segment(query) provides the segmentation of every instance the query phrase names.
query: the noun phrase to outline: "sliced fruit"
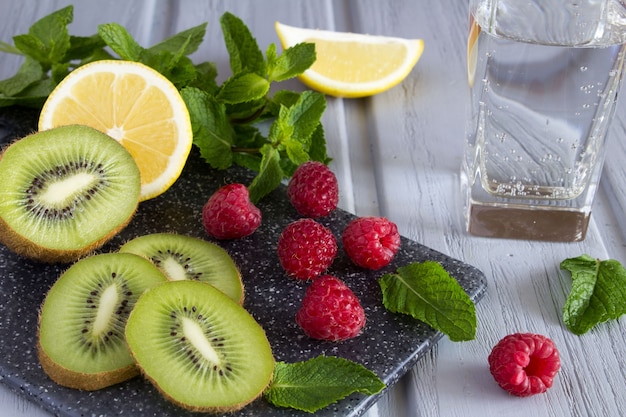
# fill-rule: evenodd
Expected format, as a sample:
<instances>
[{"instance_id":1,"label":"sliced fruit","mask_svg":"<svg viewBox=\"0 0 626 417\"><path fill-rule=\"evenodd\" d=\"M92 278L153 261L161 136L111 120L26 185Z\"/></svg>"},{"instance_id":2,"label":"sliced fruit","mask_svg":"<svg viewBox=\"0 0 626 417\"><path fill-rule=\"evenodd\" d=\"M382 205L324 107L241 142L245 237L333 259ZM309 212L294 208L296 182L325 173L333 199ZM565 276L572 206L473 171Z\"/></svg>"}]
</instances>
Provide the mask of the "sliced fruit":
<instances>
[{"instance_id":1,"label":"sliced fruit","mask_svg":"<svg viewBox=\"0 0 626 417\"><path fill-rule=\"evenodd\" d=\"M134 160L124 147L106 135L90 127L77 125L57 128L33 134L15 142L4 151L0 160L0 241L16 253L37 260L47 262L68 262L73 261L100 247L122 229L131 219L137 208L140 190L139 170Z\"/></svg>"},{"instance_id":2,"label":"sliced fruit","mask_svg":"<svg viewBox=\"0 0 626 417\"><path fill-rule=\"evenodd\" d=\"M424 43L422 39L410 39L301 28L290 26L276 22L275 28L284 49L303 42L315 43L317 57L315 63L300 76L301 81L311 88L332 96L345 97L365 97L388 90L406 78L419 59L423 51Z\"/></svg>"},{"instance_id":3,"label":"sliced fruit","mask_svg":"<svg viewBox=\"0 0 626 417\"><path fill-rule=\"evenodd\" d=\"M226 250L215 244L199 239L183 235L167 233L157 233L137 237L122 246L119 252L128 252L142 256L152 261L171 281L188 279L207 282L223 292L237 303L242 304L244 299L244 291L240 273L235 263Z\"/></svg>"},{"instance_id":4,"label":"sliced fruit","mask_svg":"<svg viewBox=\"0 0 626 417\"><path fill-rule=\"evenodd\" d=\"M40 130L71 124L83 124L98 129L122 143L134 157L141 172L141 200L146 200L157 196L166 191L180 175L192 146L192 131L189 115L185 104L175 86L161 74L147 66L136 62L113 60L103 60L87 64L71 72L52 92L43 106L39 122Z\"/></svg>"},{"instance_id":5,"label":"sliced fruit","mask_svg":"<svg viewBox=\"0 0 626 417\"><path fill-rule=\"evenodd\" d=\"M127 380L139 373L125 342L124 331L128 316L140 294L148 288L160 283L167 282L165 276L150 262L136 255L130 254L109 253L87 257L73 264L56 282L49 291L41 308L38 336L38 354L42 367L52 380L63 386L85 390L97 390Z\"/></svg>"},{"instance_id":6,"label":"sliced fruit","mask_svg":"<svg viewBox=\"0 0 626 417\"><path fill-rule=\"evenodd\" d=\"M202 282L185 280L168 282L149 289L139 298L127 322L126 337L130 350L143 373L165 397L180 406L193 411L214 412L226 412L238 410L260 396L271 380L275 363L268 340L263 329L245 309L209 284Z\"/></svg>"}]
</instances>

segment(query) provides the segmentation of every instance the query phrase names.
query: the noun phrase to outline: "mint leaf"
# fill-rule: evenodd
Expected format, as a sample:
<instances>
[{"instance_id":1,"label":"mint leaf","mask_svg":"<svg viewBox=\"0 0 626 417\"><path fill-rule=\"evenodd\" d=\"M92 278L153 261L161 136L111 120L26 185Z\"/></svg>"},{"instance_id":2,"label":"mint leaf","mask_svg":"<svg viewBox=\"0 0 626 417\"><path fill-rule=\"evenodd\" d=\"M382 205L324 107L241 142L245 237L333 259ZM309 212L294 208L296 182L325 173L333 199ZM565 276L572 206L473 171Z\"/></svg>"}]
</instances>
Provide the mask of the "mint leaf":
<instances>
[{"instance_id":1,"label":"mint leaf","mask_svg":"<svg viewBox=\"0 0 626 417\"><path fill-rule=\"evenodd\" d=\"M319 93L311 91L306 91L299 95L298 100L290 107L281 106L278 116L270 129L269 136L269 141L280 146L280 148L285 150L289 158L294 164L299 165L309 160L309 153L311 142L311 138L320 123L321 118L326 106L326 102L324 96Z\"/></svg>"},{"instance_id":2,"label":"mint leaf","mask_svg":"<svg viewBox=\"0 0 626 417\"><path fill-rule=\"evenodd\" d=\"M42 18L34 23L29 29L28 34L16 35L13 39L16 48L32 58L40 62L43 66L48 67L55 63L61 62L70 46L70 37L68 32L67 25L73 21L73 6L67 6Z\"/></svg>"},{"instance_id":3,"label":"mint leaf","mask_svg":"<svg viewBox=\"0 0 626 417\"><path fill-rule=\"evenodd\" d=\"M275 367L273 380L264 393L266 400L277 407L287 407L312 413L342 399L355 392L371 395L381 392L385 385L372 371L357 363L342 358L329 356L320 356L303 362L291 363L277 362Z\"/></svg>"},{"instance_id":4,"label":"mint leaf","mask_svg":"<svg viewBox=\"0 0 626 417\"><path fill-rule=\"evenodd\" d=\"M229 104L235 104L248 102L260 99L266 96L270 87L269 81L254 73L241 73L232 77L225 81L216 97L221 102Z\"/></svg>"},{"instance_id":5,"label":"mint leaf","mask_svg":"<svg viewBox=\"0 0 626 417\"><path fill-rule=\"evenodd\" d=\"M569 271L572 277L572 288L563 308L563 319L569 330L578 335L584 334L598 324L610 320L614 320L626 313L626 270L617 260L609 260L601 261L584 254L575 258L569 258L561 262L560 268Z\"/></svg>"},{"instance_id":6,"label":"mint leaf","mask_svg":"<svg viewBox=\"0 0 626 417\"><path fill-rule=\"evenodd\" d=\"M309 152L310 159L312 160L321 162L325 164L329 164L331 162L331 158L327 155L327 151L325 135L324 130L322 123L319 123L317 127L311 136Z\"/></svg>"},{"instance_id":7,"label":"mint leaf","mask_svg":"<svg viewBox=\"0 0 626 417\"><path fill-rule=\"evenodd\" d=\"M217 73L217 69L215 64L210 62L206 62L199 64L195 65L196 73L196 78L189 85L200 89L210 94L214 94L218 89L216 81Z\"/></svg>"},{"instance_id":8,"label":"mint leaf","mask_svg":"<svg viewBox=\"0 0 626 417\"><path fill-rule=\"evenodd\" d=\"M15 47L14 46L2 41L0 41L0 52L9 53L19 55L23 55L22 51L21 51Z\"/></svg>"},{"instance_id":9,"label":"mint leaf","mask_svg":"<svg viewBox=\"0 0 626 417\"><path fill-rule=\"evenodd\" d=\"M255 203L276 188L280 183L284 176L280 163L280 155L277 149L275 149L271 144L265 144L260 149L262 157L258 173L249 186L250 200Z\"/></svg>"},{"instance_id":10,"label":"mint leaf","mask_svg":"<svg viewBox=\"0 0 626 417\"><path fill-rule=\"evenodd\" d=\"M312 65L316 59L315 46L313 43L300 43L287 49L270 65L268 59L268 76L271 81L281 81L292 78L302 73Z\"/></svg>"},{"instance_id":11,"label":"mint leaf","mask_svg":"<svg viewBox=\"0 0 626 417\"><path fill-rule=\"evenodd\" d=\"M296 103L289 108L289 118L288 123L294 128L293 135L295 139L307 144L308 151L308 142L311 136L319 124L326 107L326 102L323 94L309 90L302 93Z\"/></svg>"},{"instance_id":12,"label":"mint leaf","mask_svg":"<svg viewBox=\"0 0 626 417\"><path fill-rule=\"evenodd\" d=\"M122 26L116 23L109 23L107 24L102 24L98 26L98 34L109 47L123 60L136 61L140 61L144 48L139 45L128 31Z\"/></svg>"},{"instance_id":13,"label":"mint leaf","mask_svg":"<svg viewBox=\"0 0 626 417\"><path fill-rule=\"evenodd\" d=\"M227 118L224 105L216 101L214 97L203 91L193 87L188 87L181 90L182 97L185 102L189 112L193 131L194 143L199 149L202 158L213 167L217 169L225 169L232 165L232 152L231 148L234 140L234 132Z\"/></svg>"},{"instance_id":14,"label":"mint leaf","mask_svg":"<svg viewBox=\"0 0 626 417\"><path fill-rule=\"evenodd\" d=\"M415 262L399 268L395 274L390 273L383 276L378 281L383 293L383 304L390 312L407 314L423 322L447 335L453 341L460 341L471 340L475 337L476 325L475 305L457 281L449 275L439 263L431 261L420 263Z\"/></svg>"},{"instance_id":15,"label":"mint leaf","mask_svg":"<svg viewBox=\"0 0 626 417\"><path fill-rule=\"evenodd\" d=\"M176 54L178 54L181 50L184 55L189 55L195 52L203 41L206 31L207 23L204 23L178 33L156 44L149 48L150 51L155 52L167 51Z\"/></svg>"},{"instance_id":16,"label":"mint leaf","mask_svg":"<svg viewBox=\"0 0 626 417\"><path fill-rule=\"evenodd\" d=\"M233 74L237 74L244 71L252 72L262 76L265 76L265 62L262 51L259 48L255 38L252 35L249 29L241 19L226 11L220 18L220 22L222 29L225 43L230 59L230 64Z\"/></svg>"},{"instance_id":17,"label":"mint leaf","mask_svg":"<svg viewBox=\"0 0 626 417\"><path fill-rule=\"evenodd\" d=\"M87 60L95 56L103 56L110 57L110 54L104 51L106 44L98 34L87 37L70 36L70 46L66 53L65 60L69 61L78 59L83 60Z\"/></svg>"},{"instance_id":18,"label":"mint leaf","mask_svg":"<svg viewBox=\"0 0 626 417\"><path fill-rule=\"evenodd\" d=\"M0 81L0 93L1 93L7 96L13 96L21 92L34 83L42 78L44 74L44 72L39 62L27 56L17 72L13 77Z\"/></svg>"}]
</instances>

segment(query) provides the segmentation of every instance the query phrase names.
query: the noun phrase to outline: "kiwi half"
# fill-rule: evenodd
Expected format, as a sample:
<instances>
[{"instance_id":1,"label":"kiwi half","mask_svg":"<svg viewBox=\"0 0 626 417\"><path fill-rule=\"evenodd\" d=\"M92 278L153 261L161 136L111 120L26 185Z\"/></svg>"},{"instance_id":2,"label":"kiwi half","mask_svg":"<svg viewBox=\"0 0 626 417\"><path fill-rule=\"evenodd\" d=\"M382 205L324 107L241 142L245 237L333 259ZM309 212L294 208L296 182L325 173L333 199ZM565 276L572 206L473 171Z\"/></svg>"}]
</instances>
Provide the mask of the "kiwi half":
<instances>
[{"instance_id":1,"label":"kiwi half","mask_svg":"<svg viewBox=\"0 0 626 417\"><path fill-rule=\"evenodd\" d=\"M48 292L41 308L38 333L38 356L44 370L52 380L63 386L85 390L96 390L121 382L139 374L125 342L124 331L128 316L140 294L150 287L167 281L164 275L151 263L143 258L133 254L107 253L81 259L64 272Z\"/></svg>"},{"instance_id":2,"label":"kiwi half","mask_svg":"<svg viewBox=\"0 0 626 417\"><path fill-rule=\"evenodd\" d=\"M145 375L164 396L174 403L191 411L214 412L228 412L240 409L261 395L271 381L275 364L270 345L263 329L245 309L211 285L204 282L186 280L167 282L148 289L138 300L127 321L126 338L129 347L138 365Z\"/></svg>"},{"instance_id":3,"label":"kiwi half","mask_svg":"<svg viewBox=\"0 0 626 417\"><path fill-rule=\"evenodd\" d=\"M138 167L129 152L119 143L102 132L86 126L71 125L34 133L15 142L5 149L0 158L0 242L16 253L37 260L47 262L69 262L74 261L100 247L122 229L130 221L138 206L140 189L140 176Z\"/></svg>"},{"instance_id":4,"label":"kiwi half","mask_svg":"<svg viewBox=\"0 0 626 417\"><path fill-rule=\"evenodd\" d=\"M120 252L128 252L143 256L150 260L172 281L188 279L208 282L238 303L242 304L244 299L244 290L240 273L233 259L222 247L204 240L188 236L171 233L155 233L141 236L127 242L120 248Z\"/></svg>"}]
</instances>

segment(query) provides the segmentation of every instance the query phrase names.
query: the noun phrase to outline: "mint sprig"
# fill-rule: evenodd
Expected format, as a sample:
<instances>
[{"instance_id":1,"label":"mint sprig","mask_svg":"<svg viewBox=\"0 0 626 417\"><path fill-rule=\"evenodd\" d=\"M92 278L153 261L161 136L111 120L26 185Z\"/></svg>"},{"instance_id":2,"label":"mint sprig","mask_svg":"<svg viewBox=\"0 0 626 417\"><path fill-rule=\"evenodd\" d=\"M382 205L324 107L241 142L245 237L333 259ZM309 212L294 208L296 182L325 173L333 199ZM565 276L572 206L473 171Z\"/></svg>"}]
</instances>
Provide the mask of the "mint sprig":
<instances>
[{"instance_id":1,"label":"mint sprig","mask_svg":"<svg viewBox=\"0 0 626 417\"><path fill-rule=\"evenodd\" d=\"M293 363L276 362L273 380L264 393L265 400L276 406L291 408L313 413L350 395L357 392L368 395L378 394L386 385L371 371L360 364L342 358L330 356L319 356L306 361Z\"/></svg>"},{"instance_id":2,"label":"mint sprig","mask_svg":"<svg viewBox=\"0 0 626 417\"><path fill-rule=\"evenodd\" d=\"M626 271L619 261L613 260L599 260L585 254L578 257L565 259L560 265L560 269L570 271L572 279L572 288L563 307L563 320L569 330L578 335L582 335L598 324L610 320L614 320L626 313Z\"/></svg>"},{"instance_id":3,"label":"mint sprig","mask_svg":"<svg viewBox=\"0 0 626 417\"><path fill-rule=\"evenodd\" d=\"M235 164L257 171L257 175L249 185L251 198L255 203L277 187L283 179L290 177L299 165L309 160L329 163L321 118L326 106L324 95L310 91L296 92L271 87L276 83L295 77L310 67L316 59L314 44L302 43L286 49L279 55L275 44L269 44L264 55L249 29L241 19L227 12L221 16L220 23L229 57L232 74L220 85L216 82L217 74L216 65L211 62L193 63L189 55L197 51L205 36L207 23L184 30L150 47L141 46L124 27L116 23L101 24L94 35L87 37L71 36L67 27L73 21L73 6L67 6L35 22L27 33L13 37L15 46L0 42L0 52L24 55L24 62L15 75L0 82L0 106L22 105L40 108L54 88L70 71L86 63L101 59L120 59L144 63L167 77L179 90L189 110L194 134L194 142L204 160L214 169L226 169Z\"/></svg>"},{"instance_id":4,"label":"mint sprig","mask_svg":"<svg viewBox=\"0 0 626 417\"><path fill-rule=\"evenodd\" d=\"M420 321L447 335L451 341L462 341L471 340L475 337L476 327L476 317L475 306L471 299L456 280L438 263L433 261L426 261L422 263L415 262L403 267L398 268L396 273L385 274L378 281L383 294L383 304L390 312L407 314Z\"/></svg>"}]
</instances>

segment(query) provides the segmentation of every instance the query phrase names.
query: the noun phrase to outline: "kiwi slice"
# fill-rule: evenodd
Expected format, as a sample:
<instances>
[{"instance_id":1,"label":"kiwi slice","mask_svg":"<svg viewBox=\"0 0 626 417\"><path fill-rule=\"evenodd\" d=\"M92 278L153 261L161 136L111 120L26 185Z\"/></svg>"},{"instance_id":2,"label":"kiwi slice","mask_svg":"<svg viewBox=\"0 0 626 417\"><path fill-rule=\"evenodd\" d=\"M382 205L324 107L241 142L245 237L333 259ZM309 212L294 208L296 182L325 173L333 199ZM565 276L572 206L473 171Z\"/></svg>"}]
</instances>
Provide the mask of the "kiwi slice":
<instances>
[{"instance_id":1,"label":"kiwi slice","mask_svg":"<svg viewBox=\"0 0 626 417\"><path fill-rule=\"evenodd\" d=\"M140 373L125 343L124 331L128 315L139 297L147 288L167 281L165 276L148 260L133 254L107 253L84 258L74 264L62 274L48 292L41 308L38 333L38 356L44 370L52 380L63 386L86 390L97 390L126 380Z\"/></svg>"},{"instance_id":2,"label":"kiwi slice","mask_svg":"<svg viewBox=\"0 0 626 417\"><path fill-rule=\"evenodd\" d=\"M44 262L72 262L100 247L117 233L130 221L138 206L140 189L140 176L138 167L129 152L119 143L102 132L86 126L71 125L34 133L15 142L5 149L0 158L0 242L18 254Z\"/></svg>"},{"instance_id":3,"label":"kiwi slice","mask_svg":"<svg viewBox=\"0 0 626 417\"><path fill-rule=\"evenodd\" d=\"M164 396L177 405L193 411L212 412L228 412L240 409L261 395L272 379L275 364L270 345L263 329L245 309L211 285L200 281L183 280L167 282L148 289L139 299L129 317L126 328L126 340L135 359L144 374Z\"/></svg>"},{"instance_id":4,"label":"kiwi slice","mask_svg":"<svg viewBox=\"0 0 626 417\"><path fill-rule=\"evenodd\" d=\"M143 256L151 260L171 281L188 279L208 282L237 302L242 304L244 299L244 291L239 270L230 255L221 247L213 243L193 237L171 233L155 233L141 236L127 242L120 248L120 252L128 252Z\"/></svg>"}]
</instances>

